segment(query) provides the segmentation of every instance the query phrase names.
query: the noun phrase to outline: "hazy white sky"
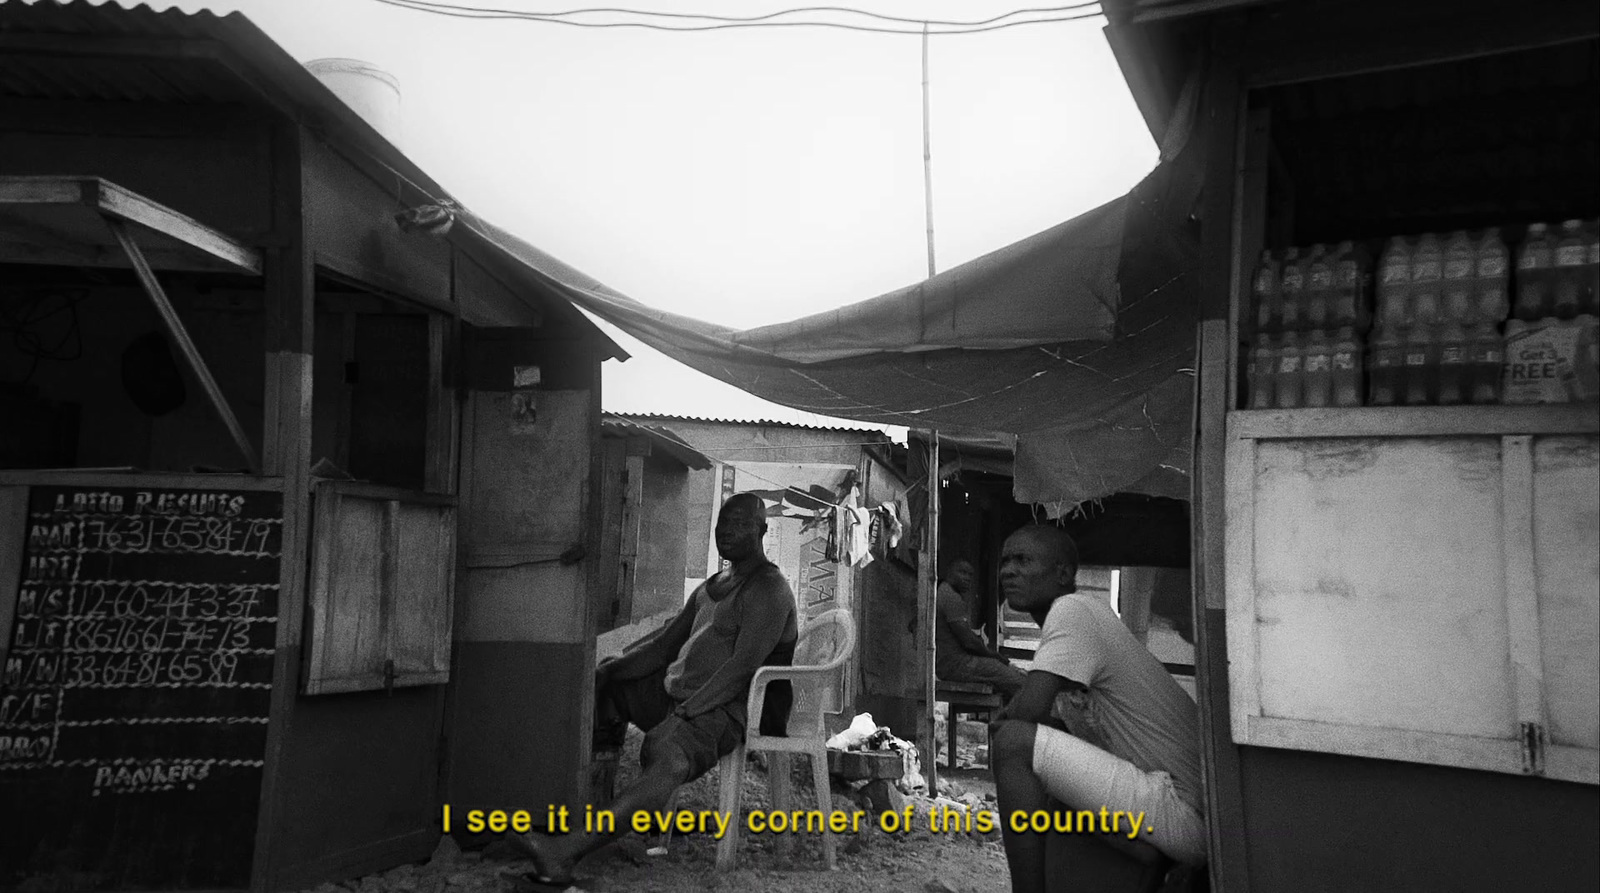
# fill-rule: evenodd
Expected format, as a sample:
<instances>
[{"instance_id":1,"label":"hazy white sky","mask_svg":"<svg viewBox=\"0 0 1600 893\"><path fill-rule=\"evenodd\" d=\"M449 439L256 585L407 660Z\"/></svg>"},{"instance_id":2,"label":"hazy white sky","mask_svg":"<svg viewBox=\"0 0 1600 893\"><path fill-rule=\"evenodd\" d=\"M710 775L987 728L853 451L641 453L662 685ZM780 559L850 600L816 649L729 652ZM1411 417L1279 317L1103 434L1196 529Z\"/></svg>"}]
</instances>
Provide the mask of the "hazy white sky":
<instances>
[{"instance_id":1,"label":"hazy white sky","mask_svg":"<svg viewBox=\"0 0 1600 893\"><path fill-rule=\"evenodd\" d=\"M920 37L809 28L738 30L691 34L448 18L357 0L150 0L153 7L242 11L300 61L332 56L360 58L393 73L402 84L403 149L465 205L620 291L652 306L741 328L788 320L874 296L926 278ZM947 269L1076 215L1125 192L1155 165L1156 152L1101 32L1101 18L931 38L932 155L937 268ZM771 404L694 372L609 329L635 358L605 365L604 404L610 410L817 423L820 417ZM840 4L898 16L974 20L1040 4L1011 0L849 0ZM759 0L625 0L625 8L744 16L808 4ZM476 0L475 5L549 12L582 7L567 0Z\"/></svg>"}]
</instances>

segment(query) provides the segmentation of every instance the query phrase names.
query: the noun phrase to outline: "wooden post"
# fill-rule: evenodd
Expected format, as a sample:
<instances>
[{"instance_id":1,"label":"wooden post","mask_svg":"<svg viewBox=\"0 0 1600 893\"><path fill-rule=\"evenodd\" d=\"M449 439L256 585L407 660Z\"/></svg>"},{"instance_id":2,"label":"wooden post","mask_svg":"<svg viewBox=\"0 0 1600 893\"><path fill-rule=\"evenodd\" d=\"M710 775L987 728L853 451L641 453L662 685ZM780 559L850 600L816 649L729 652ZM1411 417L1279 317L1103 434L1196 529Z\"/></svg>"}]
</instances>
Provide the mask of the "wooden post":
<instances>
[{"instance_id":1,"label":"wooden post","mask_svg":"<svg viewBox=\"0 0 1600 893\"><path fill-rule=\"evenodd\" d=\"M1197 330L1195 416L1191 502L1191 535L1197 692L1209 844L1211 889L1216 893L1250 890L1239 749L1231 739L1226 637L1224 476L1225 420L1235 388L1229 378L1230 306L1247 281L1236 268L1255 259L1235 261L1235 237L1245 226L1242 202L1255 191L1239 184L1240 138L1248 129L1248 117L1242 115L1246 100L1239 87L1242 23L1238 16L1224 16L1213 22L1210 37L1207 80L1197 119L1196 136L1204 140L1205 173L1202 211L1201 320Z\"/></svg>"},{"instance_id":2,"label":"wooden post","mask_svg":"<svg viewBox=\"0 0 1600 893\"><path fill-rule=\"evenodd\" d=\"M930 798L937 796L937 740L935 734L935 682L934 662L937 579L939 499L940 495L940 459L936 430L929 430L926 435L928 466L926 480L928 491L927 506L918 566L919 581L918 618L916 647L922 679L923 701L922 727L919 731L919 745L925 760L924 770Z\"/></svg>"},{"instance_id":3,"label":"wooden post","mask_svg":"<svg viewBox=\"0 0 1600 893\"><path fill-rule=\"evenodd\" d=\"M933 213L933 202L931 160L930 102L929 81L929 35L928 24L925 21L921 38L922 112L925 209L928 275L931 279L936 272Z\"/></svg>"},{"instance_id":4,"label":"wooden post","mask_svg":"<svg viewBox=\"0 0 1600 893\"><path fill-rule=\"evenodd\" d=\"M305 220L301 136L299 126L284 121L271 128L273 241L264 258L264 318L265 378L262 473L282 479L284 496L278 636L259 820L251 887L253 893L274 890L280 864L276 851L280 823L287 827L287 794L279 780L300 674L302 618L305 610L305 583L311 524L309 483L312 419L312 358L315 291L312 238Z\"/></svg>"}]
</instances>

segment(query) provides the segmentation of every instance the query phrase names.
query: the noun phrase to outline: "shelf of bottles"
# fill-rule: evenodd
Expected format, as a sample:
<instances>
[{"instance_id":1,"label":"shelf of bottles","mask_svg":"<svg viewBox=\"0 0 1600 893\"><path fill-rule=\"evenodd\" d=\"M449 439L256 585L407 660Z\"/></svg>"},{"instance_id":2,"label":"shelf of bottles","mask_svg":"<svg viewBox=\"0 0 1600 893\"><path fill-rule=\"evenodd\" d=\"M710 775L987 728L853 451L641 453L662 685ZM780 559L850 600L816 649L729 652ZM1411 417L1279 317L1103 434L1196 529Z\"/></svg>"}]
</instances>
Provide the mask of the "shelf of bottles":
<instances>
[{"instance_id":1,"label":"shelf of bottles","mask_svg":"<svg viewBox=\"0 0 1600 893\"><path fill-rule=\"evenodd\" d=\"M1240 325L1248 340L1243 358L1247 377L1246 410L1291 410L1307 408L1508 406L1591 402L1600 397L1600 352L1597 348L1600 303L1600 223L1570 219L1560 224L1537 223L1522 227L1391 237L1373 257L1366 245L1351 241L1262 253L1252 281L1250 306Z\"/></svg>"}]
</instances>

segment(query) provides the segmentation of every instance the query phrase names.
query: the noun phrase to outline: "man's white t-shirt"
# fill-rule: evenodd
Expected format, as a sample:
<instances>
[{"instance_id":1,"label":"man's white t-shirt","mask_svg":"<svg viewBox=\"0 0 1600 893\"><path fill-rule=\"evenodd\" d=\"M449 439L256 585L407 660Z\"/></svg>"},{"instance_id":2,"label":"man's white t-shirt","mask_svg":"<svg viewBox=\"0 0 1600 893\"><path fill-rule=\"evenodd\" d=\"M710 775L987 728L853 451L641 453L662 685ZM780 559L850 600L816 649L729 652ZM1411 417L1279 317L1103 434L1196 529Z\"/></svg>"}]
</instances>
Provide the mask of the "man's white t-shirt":
<instances>
[{"instance_id":1,"label":"man's white t-shirt","mask_svg":"<svg viewBox=\"0 0 1600 893\"><path fill-rule=\"evenodd\" d=\"M1081 684L1089 690L1089 716L1111 752L1145 771L1162 771L1171 775L1178 795L1197 810L1202 807L1197 706L1155 657L1135 639L1106 603L1077 592L1057 597L1048 612L1032 667Z\"/></svg>"}]
</instances>

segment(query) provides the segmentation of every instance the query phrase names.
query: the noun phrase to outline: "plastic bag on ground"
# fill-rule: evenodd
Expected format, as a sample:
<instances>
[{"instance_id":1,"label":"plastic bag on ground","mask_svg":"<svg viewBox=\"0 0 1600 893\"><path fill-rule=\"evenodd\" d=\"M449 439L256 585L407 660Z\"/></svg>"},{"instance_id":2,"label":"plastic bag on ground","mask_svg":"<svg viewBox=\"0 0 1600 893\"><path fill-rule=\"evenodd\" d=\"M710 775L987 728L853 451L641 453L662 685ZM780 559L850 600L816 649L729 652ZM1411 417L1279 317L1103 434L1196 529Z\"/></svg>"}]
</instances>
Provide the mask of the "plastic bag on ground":
<instances>
[{"instance_id":1,"label":"plastic bag on ground","mask_svg":"<svg viewBox=\"0 0 1600 893\"><path fill-rule=\"evenodd\" d=\"M863 713L854 717L849 727L830 738L825 743L826 747L835 749L846 750L858 747L866 741L878 728L870 713Z\"/></svg>"}]
</instances>

